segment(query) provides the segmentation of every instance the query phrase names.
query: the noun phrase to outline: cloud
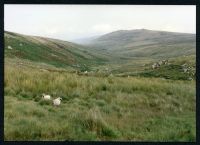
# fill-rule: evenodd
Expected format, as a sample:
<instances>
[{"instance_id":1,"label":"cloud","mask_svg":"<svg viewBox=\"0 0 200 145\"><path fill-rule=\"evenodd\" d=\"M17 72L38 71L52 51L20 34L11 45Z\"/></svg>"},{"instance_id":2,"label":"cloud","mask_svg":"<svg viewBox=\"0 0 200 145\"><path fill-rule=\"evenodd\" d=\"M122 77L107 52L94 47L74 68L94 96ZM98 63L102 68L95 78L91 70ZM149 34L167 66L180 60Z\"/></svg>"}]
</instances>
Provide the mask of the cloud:
<instances>
[{"instance_id":1,"label":"cloud","mask_svg":"<svg viewBox=\"0 0 200 145\"><path fill-rule=\"evenodd\" d=\"M72 5L19 5L9 4L4 7L5 12L4 13L5 30L24 34L51 37L65 40L81 38L86 37L90 37L94 35L100 35L121 29L125 30L126 29L142 29L140 28L155 30L175 31L177 32L196 33L196 11L195 6L169 6L171 5L165 6L153 5L149 6L135 5Z\"/></svg>"}]
</instances>

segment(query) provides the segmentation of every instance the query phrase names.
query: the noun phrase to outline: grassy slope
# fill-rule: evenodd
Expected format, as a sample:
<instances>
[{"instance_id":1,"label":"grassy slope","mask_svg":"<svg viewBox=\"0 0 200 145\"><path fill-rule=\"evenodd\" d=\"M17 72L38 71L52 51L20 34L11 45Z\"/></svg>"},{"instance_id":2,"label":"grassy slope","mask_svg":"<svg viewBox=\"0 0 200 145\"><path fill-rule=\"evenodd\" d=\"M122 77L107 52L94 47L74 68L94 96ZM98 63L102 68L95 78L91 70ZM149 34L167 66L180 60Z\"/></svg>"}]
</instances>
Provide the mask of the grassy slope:
<instances>
[{"instance_id":1,"label":"grassy slope","mask_svg":"<svg viewBox=\"0 0 200 145\"><path fill-rule=\"evenodd\" d=\"M162 58L175 57L185 55L190 55L195 53L195 49L196 45L195 40L196 42L195 34L178 33L159 31L154 31L142 29L140 30L125 30L117 31L110 33L104 35L94 40L90 43L90 47L95 47L97 51L98 50L102 50L102 49L108 53L111 57L116 56L116 58L118 57L122 57L125 59L131 59L134 57L139 57L158 58Z\"/></svg>"},{"instance_id":2,"label":"grassy slope","mask_svg":"<svg viewBox=\"0 0 200 145\"><path fill-rule=\"evenodd\" d=\"M180 81L166 80L137 77L126 78L118 77L105 77L79 76L75 74L56 69L50 73L47 71L38 70L38 65L32 63L24 65L16 65L17 62L6 59L5 66L5 113L4 120L5 140L126 140L149 141L195 141L196 137L195 114L195 81ZM41 100L41 93L47 93L53 95L53 97L62 96L63 100L62 105L57 108L52 106L51 102L45 102ZM44 69L48 66L43 66Z\"/></svg>"},{"instance_id":3,"label":"grassy slope","mask_svg":"<svg viewBox=\"0 0 200 145\"><path fill-rule=\"evenodd\" d=\"M188 56L183 56L169 59L169 64L167 65L161 65L161 67L157 69L152 69L151 66L153 63L159 61L153 60L149 60L143 61L145 60L137 61L138 65L135 64L137 63L132 62L120 66L116 71L121 72L118 76L129 76L127 75L133 76L152 77L157 77L169 79L178 80L186 80L190 78L196 79L194 78L197 76L192 74L196 71L196 56L194 55L190 55ZM190 70L186 73L184 73L182 66L182 65L186 64L187 68L190 67Z\"/></svg>"},{"instance_id":4,"label":"grassy slope","mask_svg":"<svg viewBox=\"0 0 200 145\"><path fill-rule=\"evenodd\" d=\"M92 54L85 50L83 46L64 41L54 39L39 37L23 35L9 32L5 32L5 56L11 58L15 57L19 58L26 59L37 62L42 62L53 65L59 67L63 67L72 66L75 64L79 64L81 69L85 63L86 64L90 66L95 65L97 65L103 63L102 59L101 59L93 54ZM8 49L8 46L11 46L13 48L12 50Z\"/></svg>"},{"instance_id":5,"label":"grassy slope","mask_svg":"<svg viewBox=\"0 0 200 145\"><path fill-rule=\"evenodd\" d=\"M153 62L158 61L158 57L134 57L118 53L112 53L106 49L102 51L98 49L88 48L87 50L82 46L74 44L69 42L46 38L26 36L6 32L5 39L5 62L5 78L4 82L5 100L5 106L4 127L6 140L125 140L148 141L195 141L196 137L195 114L195 81L183 81L191 75L182 73L180 66L185 63L193 68L195 67L195 56L189 53L194 54L193 47L188 47L177 49L184 50L181 55L185 54L190 55L170 58L171 65L167 66L163 66L159 69L153 70L150 67ZM63 101L61 106L57 108L53 107L51 102L42 101L40 94L45 93L51 94L54 98L58 96L63 97ZM98 72L89 73L88 76L74 74L74 69L73 64L87 65L89 69L99 69L100 73ZM114 75L123 76L131 75L135 77L107 77L100 72L109 68L108 74L112 72ZM151 77L163 77L165 78L170 76L169 80L165 80ZM13 47L12 51L6 48L9 45ZM107 64L99 65L108 60ZM171 46L175 51L176 45ZM161 55L166 53L164 52L158 54ZM163 49L161 48L157 47L154 49ZM176 52L174 56L179 56ZM20 43L24 44L21 47Z\"/></svg>"},{"instance_id":6,"label":"grassy slope","mask_svg":"<svg viewBox=\"0 0 200 145\"><path fill-rule=\"evenodd\" d=\"M65 68L70 66L80 70L92 70L108 68L114 73L132 72L144 70L143 69L142 65L162 59L166 57L171 57L173 58L179 56L195 54L195 50L194 35L188 34L164 32L157 31L141 30L134 30L132 31L119 31L108 34L103 36L98 39L102 40L96 44L106 45L104 48L98 49L98 45L94 47L90 46L86 47L65 41L39 37L29 36L22 35L9 32L5 32L5 56L11 58L16 57L20 58L27 59L38 62L42 62L53 65L59 67L65 67ZM112 44L111 51L109 46L113 41L117 44ZM11 50L7 49L8 46L12 46L14 48ZM124 47L117 48L122 45ZM107 43L101 43L105 41ZM79 67L75 66L79 64Z\"/></svg>"}]
</instances>

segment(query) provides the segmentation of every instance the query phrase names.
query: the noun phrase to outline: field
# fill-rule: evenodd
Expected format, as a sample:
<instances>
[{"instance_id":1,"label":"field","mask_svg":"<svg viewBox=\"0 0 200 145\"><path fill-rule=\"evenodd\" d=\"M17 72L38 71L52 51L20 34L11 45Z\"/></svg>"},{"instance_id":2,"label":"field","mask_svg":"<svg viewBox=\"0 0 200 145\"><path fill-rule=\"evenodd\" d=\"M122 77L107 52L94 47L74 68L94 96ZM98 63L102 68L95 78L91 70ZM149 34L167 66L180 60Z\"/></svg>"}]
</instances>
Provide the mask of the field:
<instances>
[{"instance_id":1,"label":"field","mask_svg":"<svg viewBox=\"0 0 200 145\"><path fill-rule=\"evenodd\" d=\"M116 75L110 76L105 76L79 75L71 71L55 67L18 59L11 59L5 58L5 64L4 97L5 101L4 118L4 132L5 140L46 140L51 141L80 140L95 140L100 141L104 140L141 141L196 141L196 97L195 80L190 81L181 79L165 79L161 78L139 76L121 77ZM51 94L53 98L60 97L64 98L60 107L54 107L51 102L43 101L41 95L43 93Z\"/></svg>"},{"instance_id":2,"label":"field","mask_svg":"<svg viewBox=\"0 0 200 145\"><path fill-rule=\"evenodd\" d=\"M118 31L103 35L89 43L83 45L61 40L49 38L24 35L5 31L5 63L4 68L5 72L4 81L4 136L6 141L105 141L196 141L196 135L196 65L195 34L173 33L169 32L145 30ZM45 101L41 98L43 93L51 95L53 99L61 96L63 99L59 107L53 106L52 101ZM157 69L152 69L152 65L168 59L168 64L161 64Z\"/></svg>"}]
</instances>

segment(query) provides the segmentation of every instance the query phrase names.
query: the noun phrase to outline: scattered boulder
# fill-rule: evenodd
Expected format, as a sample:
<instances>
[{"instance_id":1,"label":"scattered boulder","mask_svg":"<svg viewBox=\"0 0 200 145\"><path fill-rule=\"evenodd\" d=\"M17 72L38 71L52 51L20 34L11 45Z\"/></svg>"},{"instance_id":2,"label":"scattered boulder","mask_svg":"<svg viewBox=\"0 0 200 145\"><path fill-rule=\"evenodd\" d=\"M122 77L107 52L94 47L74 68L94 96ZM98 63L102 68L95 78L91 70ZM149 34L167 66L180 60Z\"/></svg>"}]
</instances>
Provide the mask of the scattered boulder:
<instances>
[{"instance_id":1,"label":"scattered boulder","mask_svg":"<svg viewBox=\"0 0 200 145\"><path fill-rule=\"evenodd\" d=\"M113 77L113 74L112 73L108 76Z\"/></svg>"},{"instance_id":2,"label":"scattered boulder","mask_svg":"<svg viewBox=\"0 0 200 145\"><path fill-rule=\"evenodd\" d=\"M48 70L44 69L40 69L40 71L44 72L48 72Z\"/></svg>"},{"instance_id":3,"label":"scattered boulder","mask_svg":"<svg viewBox=\"0 0 200 145\"><path fill-rule=\"evenodd\" d=\"M160 64L156 62L156 64L155 62L152 66L152 69L155 69L160 67Z\"/></svg>"},{"instance_id":4,"label":"scattered boulder","mask_svg":"<svg viewBox=\"0 0 200 145\"><path fill-rule=\"evenodd\" d=\"M12 50L13 48L10 46L8 46L8 49Z\"/></svg>"},{"instance_id":5,"label":"scattered boulder","mask_svg":"<svg viewBox=\"0 0 200 145\"><path fill-rule=\"evenodd\" d=\"M163 61L159 61L158 64L161 65L163 64Z\"/></svg>"},{"instance_id":6,"label":"scattered boulder","mask_svg":"<svg viewBox=\"0 0 200 145\"><path fill-rule=\"evenodd\" d=\"M187 68L183 68L184 73L185 73L189 70Z\"/></svg>"},{"instance_id":7,"label":"scattered boulder","mask_svg":"<svg viewBox=\"0 0 200 145\"><path fill-rule=\"evenodd\" d=\"M88 71L84 71L84 75L88 75Z\"/></svg>"},{"instance_id":8,"label":"scattered boulder","mask_svg":"<svg viewBox=\"0 0 200 145\"><path fill-rule=\"evenodd\" d=\"M190 80L190 81L194 79L190 77L187 79Z\"/></svg>"},{"instance_id":9,"label":"scattered boulder","mask_svg":"<svg viewBox=\"0 0 200 145\"><path fill-rule=\"evenodd\" d=\"M180 66L184 67L188 65L185 63L182 65Z\"/></svg>"}]
</instances>

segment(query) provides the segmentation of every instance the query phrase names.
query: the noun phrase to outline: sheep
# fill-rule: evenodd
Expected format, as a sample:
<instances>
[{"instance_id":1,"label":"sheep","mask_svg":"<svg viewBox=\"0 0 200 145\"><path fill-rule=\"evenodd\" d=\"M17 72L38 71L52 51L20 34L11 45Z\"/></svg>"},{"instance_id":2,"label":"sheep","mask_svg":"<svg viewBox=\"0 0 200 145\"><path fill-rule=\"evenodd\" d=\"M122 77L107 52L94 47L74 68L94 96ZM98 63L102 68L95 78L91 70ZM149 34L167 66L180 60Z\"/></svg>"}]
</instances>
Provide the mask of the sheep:
<instances>
[{"instance_id":1,"label":"sheep","mask_svg":"<svg viewBox=\"0 0 200 145\"><path fill-rule=\"evenodd\" d=\"M53 105L55 106L59 106L61 102L62 98L60 97L57 98L53 100Z\"/></svg>"},{"instance_id":2,"label":"sheep","mask_svg":"<svg viewBox=\"0 0 200 145\"><path fill-rule=\"evenodd\" d=\"M51 96L50 95L42 94L43 99L46 100L51 100Z\"/></svg>"}]
</instances>

